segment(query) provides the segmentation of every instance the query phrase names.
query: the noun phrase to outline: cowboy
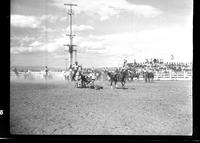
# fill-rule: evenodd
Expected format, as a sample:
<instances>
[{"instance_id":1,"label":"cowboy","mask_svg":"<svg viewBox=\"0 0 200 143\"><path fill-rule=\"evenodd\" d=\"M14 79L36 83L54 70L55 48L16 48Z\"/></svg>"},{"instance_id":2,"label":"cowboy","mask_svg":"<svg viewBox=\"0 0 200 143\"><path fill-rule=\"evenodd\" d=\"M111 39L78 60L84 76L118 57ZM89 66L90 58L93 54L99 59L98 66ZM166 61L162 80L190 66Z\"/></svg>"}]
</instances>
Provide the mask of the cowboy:
<instances>
[{"instance_id":1,"label":"cowboy","mask_svg":"<svg viewBox=\"0 0 200 143\"><path fill-rule=\"evenodd\" d=\"M19 76L19 74L17 69L16 66L13 70L17 77Z\"/></svg>"},{"instance_id":2,"label":"cowboy","mask_svg":"<svg viewBox=\"0 0 200 143\"><path fill-rule=\"evenodd\" d=\"M73 69L74 73L72 77L72 80L74 80L74 79L79 67L77 60L73 66L72 67L72 71Z\"/></svg>"},{"instance_id":3,"label":"cowboy","mask_svg":"<svg viewBox=\"0 0 200 143\"><path fill-rule=\"evenodd\" d=\"M79 66L75 75L78 76L80 76L82 74L82 70L80 66Z\"/></svg>"},{"instance_id":4,"label":"cowboy","mask_svg":"<svg viewBox=\"0 0 200 143\"><path fill-rule=\"evenodd\" d=\"M48 72L49 70L47 66L45 66L45 74L48 75Z\"/></svg>"},{"instance_id":5,"label":"cowboy","mask_svg":"<svg viewBox=\"0 0 200 143\"><path fill-rule=\"evenodd\" d=\"M128 60L124 59L123 66L123 68L126 68L127 66L127 61Z\"/></svg>"},{"instance_id":6,"label":"cowboy","mask_svg":"<svg viewBox=\"0 0 200 143\"><path fill-rule=\"evenodd\" d=\"M47 80L49 70L47 66L46 65L44 70L45 74L44 77L46 81L46 78Z\"/></svg>"},{"instance_id":7,"label":"cowboy","mask_svg":"<svg viewBox=\"0 0 200 143\"><path fill-rule=\"evenodd\" d=\"M79 66L77 68L77 71L75 66L75 70L76 70L73 77L73 78L77 87L81 87L82 85L82 77L81 79L82 72L82 68Z\"/></svg>"},{"instance_id":8,"label":"cowboy","mask_svg":"<svg viewBox=\"0 0 200 143\"><path fill-rule=\"evenodd\" d=\"M121 70L123 73L127 68L128 70L128 64L126 59L124 59L123 66Z\"/></svg>"},{"instance_id":9,"label":"cowboy","mask_svg":"<svg viewBox=\"0 0 200 143\"><path fill-rule=\"evenodd\" d=\"M74 71L77 71L79 66L77 60L74 65L72 67Z\"/></svg>"}]
</instances>

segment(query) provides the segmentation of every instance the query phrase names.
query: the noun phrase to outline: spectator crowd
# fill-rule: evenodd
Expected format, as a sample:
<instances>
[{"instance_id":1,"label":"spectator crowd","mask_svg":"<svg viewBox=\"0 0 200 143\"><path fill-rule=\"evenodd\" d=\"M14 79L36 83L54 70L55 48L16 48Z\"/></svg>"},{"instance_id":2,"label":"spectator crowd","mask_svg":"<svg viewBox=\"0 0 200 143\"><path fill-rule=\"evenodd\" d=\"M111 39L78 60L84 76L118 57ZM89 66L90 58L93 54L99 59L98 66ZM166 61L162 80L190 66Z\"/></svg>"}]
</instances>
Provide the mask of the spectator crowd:
<instances>
[{"instance_id":1,"label":"spectator crowd","mask_svg":"<svg viewBox=\"0 0 200 143\"><path fill-rule=\"evenodd\" d=\"M154 71L161 72L166 72L166 73L171 71L174 72L181 72L186 71L186 72L190 71L191 73L192 69L192 63L175 62L164 62L163 59L146 59L146 62L140 63L142 62L138 63L137 64L136 59L133 63L129 63L127 64L129 68L140 70L146 69L150 69Z\"/></svg>"}]
</instances>

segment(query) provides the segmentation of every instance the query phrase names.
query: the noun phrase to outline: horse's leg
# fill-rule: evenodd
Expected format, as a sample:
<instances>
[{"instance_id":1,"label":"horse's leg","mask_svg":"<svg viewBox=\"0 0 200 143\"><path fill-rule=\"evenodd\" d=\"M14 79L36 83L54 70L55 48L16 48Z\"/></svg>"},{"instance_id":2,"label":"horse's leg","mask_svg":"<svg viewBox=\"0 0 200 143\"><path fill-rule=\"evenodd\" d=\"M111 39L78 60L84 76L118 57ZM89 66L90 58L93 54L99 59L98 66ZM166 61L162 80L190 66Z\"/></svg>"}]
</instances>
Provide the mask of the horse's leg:
<instances>
[{"instance_id":1,"label":"horse's leg","mask_svg":"<svg viewBox=\"0 0 200 143\"><path fill-rule=\"evenodd\" d=\"M84 83L84 87L86 87L87 81L87 79L85 77Z\"/></svg>"},{"instance_id":2,"label":"horse's leg","mask_svg":"<svg viewBox=\"0 0 200 143\"><path fill-rule=\"evenodd\" d=\"M111 79L110 87L111 85L111 89L113 89L112 84L113 81Z\"/></svg>"},{"instance_id":3,"label":"horse's leg","mask_svg":"<svg viewBox=\"0 0 200 143\"><path fill-rule=\"evenodd\" d=\"M83 79L81 79L81 87L83 87Z\"/></svg>"},{"instance_id":4,"label":"horse's leg","mask_svg":"<svg viewBox=\"0 0 200 143\"><path fill-rule=\"evenodd\" d=\"M124 87L124 82L122 80L121 85L122 83L122 87Z\"/></svg>"},{"instance_id":5,"label":"horse's leg","mask_svg":"<svg viewBox=\"0 0 200 143\"><path fill-rule=\"evenodd\" d=\"M85 87L85 80L82 80L82 87Z\"/></svg>"},{"instance_id":6,"label":"horse's leg","mask_svg":"<svg viewBox=\"0 0 200 143\"><path fill-rule=\"evenodd\" d=\"M124 86L124 80L121 80L121 84L123 88Z\"/></svg>"},{"instance_id":7,"label":"horse's leg","mask_svg":"<svg viewBox=\"0 0 200 143\"><path fill-rule=\"evenodd\" d=\"M83 76L81 78L81 86L84 87L85 87L85 80Z\"/></svg>"},{"instance_id":8,"label":"horse's leg","mask_svg":"<svg viewBox=\"0 0 200 143\"><path fill-rule=\"evenodd\" d=\"M73 72L72 74L71 81L75 81L76 79L75 80L76 76L76 72Z\"/></svg>"},{"instance_id":9,"label":"horse's leg","mask_svg":"<svg viewBox=\"0 0 200 143\"><path fill-rule=\"evenodd\" d=\"M150 75L148 75L148 81L150 84L150 79L151 79Z\"/></svg>"},{"instance_id":10,"label":"horse's leg","mask_svg":"<svg viewBox=\"0 0 200 143\"><path fill-rule=\"evenodd\" d=\"M117 85L117 81L115 81L115 85L116 89L118 86Z\"/></svg>"},{"instance_id":11,"label":"horse's leg","mask_svg":"<svg viewBox=\"0 0 200 143\"><path fill-rule=\"evenodd\" d=\"M67 75L65 75L65 80L69 80L69 76Z\"/></svg>"},{"instance_id":12,"label":"horse's leg","mask_svg":"<svg viewBox=\"0 0 200 143\"><path fill-rule=\"evenodd\" d=\"M126 82L124 78L123 85L124 88Z\"/></svg>"},{"instance_id":13,"label":"horse's leg","mask_svg":"<svg viewBox=\"0 0 200 143\"><path fill-rule=\"evenodd\" d=\"M74 77L74 79L72 75L72 80L72 81L75 86L77 85L77 82L75 78L77 77Z\"/></svg>"},{"instance_id":14,"label":"horse's leg","mask_svg":"<svg viewBox=\"0 0 200 143\"><path fill-rule=\"evenodd\" d=\"M72 83L73 79L73 74L70 74L70 80Z\"/></svg>"}]
</instances>

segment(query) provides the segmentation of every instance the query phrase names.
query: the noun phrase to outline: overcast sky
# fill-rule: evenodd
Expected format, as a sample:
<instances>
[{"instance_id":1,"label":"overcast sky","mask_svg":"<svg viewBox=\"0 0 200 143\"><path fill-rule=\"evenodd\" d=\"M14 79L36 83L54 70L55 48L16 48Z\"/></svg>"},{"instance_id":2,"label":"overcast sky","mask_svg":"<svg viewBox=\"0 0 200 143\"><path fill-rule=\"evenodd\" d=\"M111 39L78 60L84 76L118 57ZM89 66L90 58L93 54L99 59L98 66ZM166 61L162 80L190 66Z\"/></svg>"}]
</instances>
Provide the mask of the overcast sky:
<instances>
[{"instance_id":1,"label":"overcast sky","mask_svg":"<svg viewBox=\"0 0 200 143\"><path fill-rule=\"evenodd\" d=\"M172 53L175 61L191 62L193 57L193 53L192 32L193 4L192 0L11 0L11 41L10 45L11 51L11 65L30 66L42 66L47 65L51 67L65 67L70 55L64 50L68 50L63 44L69 44L69 39L66 35L69 31L69 18L66 13L68 7L64 6L64 3L74 3L79 5L74 8L75 15L73 17L73 30L76 35L73 42L77 45L79 63L86 67L90 67L121 66L125 57L130 63L135 59L138 61L145 61L146 58L163 58L165 62L170 60Z\"/></svg>"}]
</instances>

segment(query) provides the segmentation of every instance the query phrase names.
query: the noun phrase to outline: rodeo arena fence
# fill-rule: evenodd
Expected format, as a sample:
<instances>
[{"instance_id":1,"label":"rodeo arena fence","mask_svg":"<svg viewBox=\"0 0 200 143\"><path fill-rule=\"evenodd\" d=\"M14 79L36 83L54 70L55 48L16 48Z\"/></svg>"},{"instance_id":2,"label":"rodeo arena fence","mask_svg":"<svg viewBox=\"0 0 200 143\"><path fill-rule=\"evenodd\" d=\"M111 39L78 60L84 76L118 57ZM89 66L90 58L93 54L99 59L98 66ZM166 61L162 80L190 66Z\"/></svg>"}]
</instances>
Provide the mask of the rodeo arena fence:
<instances>
[{"instance_id":1,"label":"rodeo arena fence","mask_svg":"<svg viewBox=\"0 0 200 143\"><path fill-rule=\"evenodd\" d=\"M10 74L10 80L21 80L19 79L24 80L45 80L45 76L44 72L32 71L28 72L30 73L22 72L18 72L18 76L15 72L11 71ZM52 80L50 79L57 80L65 80L65 77L63 72L49 72L48 75L47 79Z\"/></svg>"},{"instance_id":2,"label":"rodeo arena fence","mask_svg":"<svg viewBox=\"0 0 200 143\"><path fill-rule=\"evenodd\" d=\"M186 71L176 72L170 71L172 72L154 72L154 79L155 81L164 80L192 80L192 71ZM11 71L10 74L10 80L41 80L45 80L44 72L40 71L42 72L35 71L31 71L27 73L28 72L18 72L18 74L14 73L16 72ZM50 71L47 78L49 80L66 80L65 73L63 72L58 72ZM107 76L102 72L101 76L102 77L98 79L100 80L107 80ZM144 80L143 77L143 75L140 75L139 78L139 80ZM133 80L137 80L135 77ZM128 80L130 80L129 77Z\"/></svg>"}]
</instances>

